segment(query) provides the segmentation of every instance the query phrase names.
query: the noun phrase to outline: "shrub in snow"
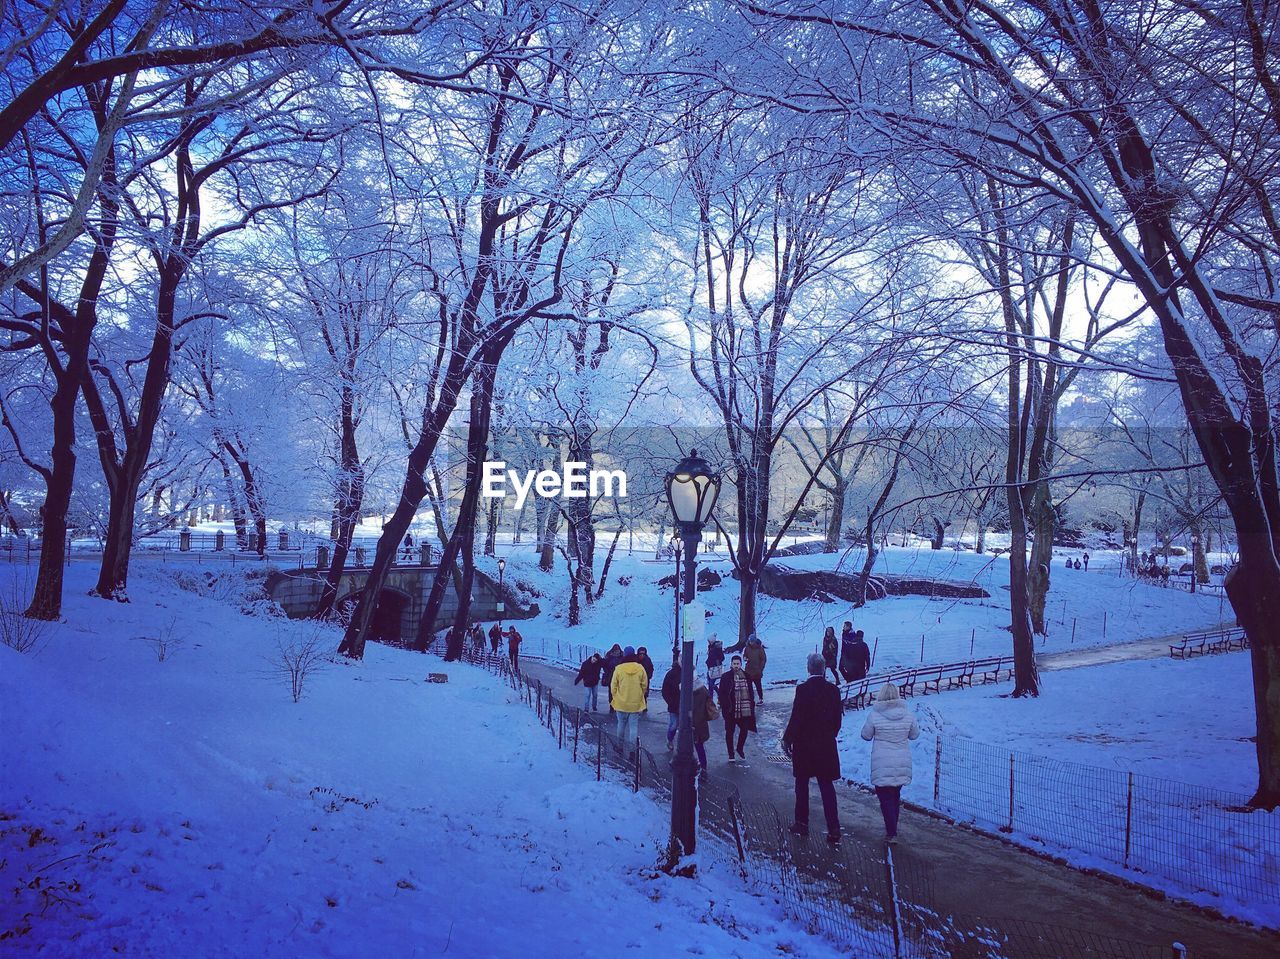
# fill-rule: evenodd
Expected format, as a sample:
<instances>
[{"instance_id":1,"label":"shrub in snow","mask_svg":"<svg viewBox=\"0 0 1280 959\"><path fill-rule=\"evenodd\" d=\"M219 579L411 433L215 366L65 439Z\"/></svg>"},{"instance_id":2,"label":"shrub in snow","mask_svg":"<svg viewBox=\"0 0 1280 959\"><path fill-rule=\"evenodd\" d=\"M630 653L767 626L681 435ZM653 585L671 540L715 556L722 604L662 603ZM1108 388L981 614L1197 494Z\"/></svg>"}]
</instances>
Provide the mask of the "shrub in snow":
<instances>
[{"instance_id":1,"label":"shrub in snow","mask_svg":"<svg viewBox=\"0 0 1280 959\"><path fill-rule=\"evenodd\" d=\"M329 660L329 654L337 645L325 624L310 622L300 627L282 623L277 627L275 637L275 652L268 660L275 674L288 682L294 703L299 702L310 678L324 669Z\"/></svg>"},{"instance_id":2,"label":"shrub in snow","mask_svg":"<svg viewBox=\"0 0 1280 959\"><path fill-rule=\"evenodd\" d=\"M185 642L178 634L176 619L170 619L168 623L160 627L156 636L145 636L140 638L151 645L159 662L164 662L170 654L183 646Z\"/></svg>"},{"instance_id":3,"label":"shrub in snow","mask_svg":"<svg viewBox=\"0 0 1280 959\"><path fill-rule=\"evenodd\" d=\"M25 583L20 584L15 576L10 579L7 587L0 597L0 642L19 652L34 652L45 642L50 625L48 621L28 618L24 614L29 602L30 587Z\"/></svg>"}]
</instances>

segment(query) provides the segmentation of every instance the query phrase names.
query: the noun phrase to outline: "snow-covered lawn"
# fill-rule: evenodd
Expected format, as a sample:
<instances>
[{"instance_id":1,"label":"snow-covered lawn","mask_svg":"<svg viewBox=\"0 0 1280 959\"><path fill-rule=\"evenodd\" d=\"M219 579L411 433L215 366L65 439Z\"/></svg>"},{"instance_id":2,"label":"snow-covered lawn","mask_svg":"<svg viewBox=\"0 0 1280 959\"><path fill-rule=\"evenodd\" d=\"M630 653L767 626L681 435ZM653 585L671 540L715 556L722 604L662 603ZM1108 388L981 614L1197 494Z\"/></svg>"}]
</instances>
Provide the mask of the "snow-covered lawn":
<instances>
[{"instance_id":1,"label":"snow-covered lawn","mask_svg":"<svg viewBox=\"0 0 1280 959\"><path fill-rule=\"evenodd\" d=\"M1251 739L1255 728L1248 653L1232 653L1187 661L1145 660L1042 673L1042 695L1035 699L1011 699L1008 685L983 687L908 700L923 732L913 749L914 779L903 791L906 798L990 830L1009 832L1018 841L1063 855L1074 863L1126 875L1267 926L1280 926L1280 815L1243 808L1256 785L1256 757ZM869 783L870 745L859 737L867 712L848 713L840 738L842 772L856 782Z\"/></svg>"},{"instance_id":2,"label":"snow-covered lawn","mask_svg":"<svg viewBox=\"0 0 1280 959\"><path fill-rule=\"evenodd\" d=\"M468 666L450 666L448 685L422 682L440 662L374 645L361 666L332 665L311 679L299 704L267 663L277 641L304 637L313 626L242 616L229 606L179 591L161 570L142 565L133 572L133 604L114 604L85 597L94 569L72 564L65 617L35 656L0 647L0 933L23 932L0 943L0 953L70 956L560 956L611 955L653 947L714 956L835 955L823 942L805 935L712 862L696 882L669 879L651 869L667 830L668 812L620 785L597 783L588 768L576 766L500 681ZM147 638L171 628L182 643L161 663ZM0 579L22 573L6 565Z\"/></svg>"},{"instance_id":3,"label":"snow-covered lawn","mask_svg":"<svg viewBox=\"0 0 1280 959\"><path fill-rule=\"evenodd\" d=\"M758 631L769 652L766 681L802 679L806 654L819 648L824 628L850 619L875 649L874 669L920 663L923 635L924 663L939 663L1011 652L1007 559L959 551L890 547L879 558L875 571L978 584L991 595L987 600L936 600L915 596L885 598L854 611L848 603L783 600L761 595L758 601ZM531 549L507 554L506 582L527 582L545 595L538 603L550 612L519 626L527 641L524 651L572 662L584 648L605 650L614 642L648 647L656 663L669 659L675 614L673 590L659 588L656 581L673 573L673 562L652 563L652 553L628 555L620 549L613 562L604 598L584 610L582 626L568 629L563 618L567 579L560 564L551 574L539 571ZM1216 595L1159 587L1120 576L1116 566L1096 568L1087 572L1054 568L1048 605L1049 635L1040 648L1050 651L1130 641L1211 626L1232 618L1232 610ZM739 620L737 583L730 578L730 564L723 551L702 556L702 564L725 577L719 586L699 594L699 600L711 614L706 628L730 644L736 641ZM839 569L853 574L860 570L861 554L856 551L843 558L841 554L784 557L776 562L798 569ZM482 558L481 567L497 578L495 561Z\"/></svg>"}]
</instances>

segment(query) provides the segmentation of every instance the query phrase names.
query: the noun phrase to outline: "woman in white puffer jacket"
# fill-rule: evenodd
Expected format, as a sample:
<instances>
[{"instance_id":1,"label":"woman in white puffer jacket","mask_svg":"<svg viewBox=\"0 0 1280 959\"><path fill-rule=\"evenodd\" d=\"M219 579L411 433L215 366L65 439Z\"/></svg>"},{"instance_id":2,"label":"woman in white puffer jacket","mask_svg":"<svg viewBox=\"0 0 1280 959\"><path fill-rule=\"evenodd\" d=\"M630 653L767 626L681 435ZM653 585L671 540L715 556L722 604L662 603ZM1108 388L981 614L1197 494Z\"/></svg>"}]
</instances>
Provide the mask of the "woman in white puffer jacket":
<instances>
[{"instance_id":1,"label":"woman in white puffer jacket","mask_svg":"<svg viewBox=\"0 0 1280 959\"><path fill-rule=\"evenodd\" d=\"M892 843L896 841L902 787L912 780L910 741L918 738L920 734L919 726L901 699L897 685L888 682L876 693L876 701L861 732L862 739L872 741L871 777L881 808L886 830L886 840Z\"/></svg>"}]
</instances>

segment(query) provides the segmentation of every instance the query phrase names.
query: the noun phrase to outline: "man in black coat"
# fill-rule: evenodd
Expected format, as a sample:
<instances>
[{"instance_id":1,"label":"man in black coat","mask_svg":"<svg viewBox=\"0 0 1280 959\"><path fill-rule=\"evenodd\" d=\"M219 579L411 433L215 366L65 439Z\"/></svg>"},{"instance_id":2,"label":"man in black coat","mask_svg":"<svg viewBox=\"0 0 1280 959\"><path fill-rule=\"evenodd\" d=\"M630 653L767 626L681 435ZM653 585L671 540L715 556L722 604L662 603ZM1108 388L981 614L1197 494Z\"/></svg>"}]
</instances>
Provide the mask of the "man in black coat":
<instances>
[{"instance_id":1,"label":"man in black coat","mask_svg":"<svg viewBox=\"0 0 1280 959\"><path fill-rule=\"evenodd\" d=\"M796 835L807 836L809 825L809 779L817 779L827 827L827 841L833 845L840 844L840 826L833 782L841 776L836 738L841 727L843 709L838 688L824 679L825 661L819 652L808 656L807 667L809 675L807 681L797 686L792 712L782 738L783 749L792 760L795 783L795 822L790 830Z\"/></svg>"},{"instance_id":2,"label":"man in black coat","mask_svg":"<svg viewBox=\"0 0 1280 959\"><path fill-rule=\"evenodd\" d=\"M681 671L679 665L673 665L666 674L661 685L661 695L667 707L669 718L667 736L667 745L668 751L672 751L678 726L681 682Z\"/></svg>"},{"instance_id":3,"label":"man in black coat","mask_svg":"<svg viewBox=\"0 0 1280 959\"><path fill-rule=\"evenodd\" d=\"M861 680L867 676L871 662L871 651L865 641L863 630L858 630L854 633L853 656L853 680Z\"/></svg>"}]
</instances>

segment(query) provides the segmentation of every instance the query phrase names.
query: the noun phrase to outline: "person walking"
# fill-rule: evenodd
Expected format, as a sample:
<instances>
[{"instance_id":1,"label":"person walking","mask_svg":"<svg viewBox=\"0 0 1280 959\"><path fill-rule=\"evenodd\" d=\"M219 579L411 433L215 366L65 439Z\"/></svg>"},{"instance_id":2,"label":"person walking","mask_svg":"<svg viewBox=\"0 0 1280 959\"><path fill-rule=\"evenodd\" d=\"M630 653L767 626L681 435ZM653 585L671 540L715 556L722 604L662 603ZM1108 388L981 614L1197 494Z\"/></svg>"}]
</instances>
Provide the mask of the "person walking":
<instances>
[{"instance_id":1,"label":"person walking","mask_svg":"<svg viewBox=\"0 0 1280 959\"><path fill-rule=\"evenodd\" d=\"M910 742L920 737L919 726L901 698L898 686L888 681L876 694L876 701L861 731L862 738L872 742L871 765L871 781L880 804L888 843L896 842L902 789L912 779L912 764Z\"/></svg>"},{"instance_id":2,"label":"person walking","mask_svg":"<svg viewBox=\"0 0 1280 959\"><path fill-rule=\"evenodd\" d=\"M825 668L830 670L836 683L840 683L840 676L837 670L837 666L839 651L839 641L835 634L834 627L827 626L822 640L821 653L825 664Z\"/></svg>"},{"instance_id":3,"label":"person walking","mask_svg":"<svg viewBox=\"0 0 1280 959\"><path fill-rule=\"evenodd\" d=\"M868 675L871 663L871 651L865 640L863 630L855 630L854 635L852 673L854 681L863 679Z\"/></svg>"},{"instance_id":4,"label":"person walking","mask_svg":"<svg viewBox=\"0 0 1280 959\"><path fill-rule=\"evenodd\" d=\"M615 714L616 734L622 742L627 743L637 739L639 714L644 711L648 680L643 666L638 662L634 648L627 646L623 652L623 659L613 671L610 684L610 702Z\"/></svg>"},{"instance_id":5,"label":"person walking","mask_svg":"<svg viewBox=\"0 0 1280 959\"><path fill-rule=\"evenodd\" d=\"M496 656L498 653L500 643L503 635L503 631L498 623L494 623L489 630L489 639L492 654Z\"/></svg>"},{"instance_id":6,"label":"person walking","mask_svg":"<svg viewBox=\"0 0 1280 959\"><path fill-rule=\"evenodd\" d=\"M679 710L681 679L681 670L677 663L671 667L664 677L661 686L661 694L668 711L667 748L669 752L673 749L679 718Z\"/></svg>"},{"instance_id":7,"label":"person walking","mask_svg":"<svg viewBox=\"0 0 1280 959\"><path fill-rule=\"evenodd\" d=\"M724 670L725 653L723 647L716 634L712 633L708 640L708 648L706 656L707 682L709 689L718 690L718 685Z\"/></svg>"},{"instance_id":8,"label":"person walking","mask_svg":"<svg viewBox=\"0 0 1280 959\"><path fill-rule=\"evenodd\" d=\"M647 676L646 695L647 701L648 689L652 684L655 671L655 666L647 651L647 647L641 646L636 649L637 660L645 670Z\"/></svg>"},{"instance_id":9,"label":"person walking","mask_svg":"<svg viewBox=\"0 0 1280 959\"><path fill-rule=\"evenodd\" d=\"M584 709L594 713L598 710L598 694L603 666L603 660L598 652L593 652L590 657L582 663L573 683L577 685L580 681L584 686L586 694Z\"/></svg>"},{"instance_id":10,"label":"person walking","mask_svg":"<svg viewBox=\"0 0 1280 959\"><path fill-rule=\"evenodd\" d=\"M481 626L477 622L472 628L470 633L471 645L476 653L482 653L485 645L485 639L484 632Z\"/></svg>"},{"instance_id":11,"label":"person walking","mask_svg":"<svg viewBox=\"0 0 1280 959\"><path fill-rule=\"evenodd\" d=\"M825 680L826 662L820 653L811 653L807 660L808 679L797 686L791 715L782 737L782 748L792 762L795 785L795 811L791 833L802 836L809 835L809 779L817 779L827 828L827 842L839 846L841 834L834 783L841 776L836 738L841 728L843 710L839 689Z\"/></svg>"},{"instance_id":12,"label":"person walking","mask_svg":"<svg viewBox=\"0 0 1280 959\"><path fill-rule=\"evenodd\" d=\"M762 678L767 659L766 649L761 640L753 633L744 651L745 666L744 671L754 687L755 693L759 702L763 702Z\"/></svg>"},{"instance_id":13,"label":"person walking","mask_svg":"<svg viewBox=\"0 0 1280 959\"><path fill-rule=\"evenodd\" d=\"M731 669L721 677L718 689L719 706L724 720L729 761L733 763L745 759L744 748L748 733L756 731L756 717L755 702L750 682L743 668L742 656L734 655L731 660ZM737 730L736 759L734 736Z\"/></svg>"},{"instance_id":14,"label":"person walking","mask_svg":"<svg viewBox=\"0 0 1280 959\"><path fill-rule=\"evenodd\" d=\"M623 660L623 648L616 642L606 653L603 659L602 674L602 684L606 689L610 689L613 675L616 668ZM611 700L609 704L609 713L613 715L614 711Z\"/></svg>"},{"instance_id":15,"label":"person walking","mask_svg":"<svg viewBox=\"0 0 1280 959\"><path fill-rule=\"evenodd\" d=\"M720 713L710 692L700 677L695 676L692 706L693 715L692 719L694 746L699 763L699 775L706 775L708 764L704 746L710 737L710 721L719 717Z\"/></svg>"},{"instance_id":16,"label":"person walking","mask_svg":"<svg viewBox=\"0 0 1280 959\"><path fill-rule=\"evenodd\" d=\"M856 640L851 621L844 621L840 642L840 648L839 671L842 678L845 682L851 682L855 680Z\"/></svg>"},{"instance_id":17,"label":"person walking","mask_svg":"<svg viewBox=\"0 0 1280 959\"><path fill-rule=\"evenodd\" d=\"M1083 564L1083 568L1086 572L1088 569L1090 557L1088 553L1084 552L1082 556Z\"/></svg>"},{"instance_id":18,"label":"person walking","mask_svg":"<svg viewBox=\"0 0 1280 959\"><path fill-rule=\"evenodd\" d=\"M519 669L519 648L523 640L522 636L513 625L507 631L508 652L511 666L513 670L518 673Z\"/></svg>"}]
</instances>

